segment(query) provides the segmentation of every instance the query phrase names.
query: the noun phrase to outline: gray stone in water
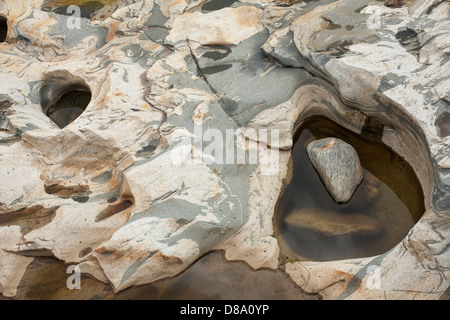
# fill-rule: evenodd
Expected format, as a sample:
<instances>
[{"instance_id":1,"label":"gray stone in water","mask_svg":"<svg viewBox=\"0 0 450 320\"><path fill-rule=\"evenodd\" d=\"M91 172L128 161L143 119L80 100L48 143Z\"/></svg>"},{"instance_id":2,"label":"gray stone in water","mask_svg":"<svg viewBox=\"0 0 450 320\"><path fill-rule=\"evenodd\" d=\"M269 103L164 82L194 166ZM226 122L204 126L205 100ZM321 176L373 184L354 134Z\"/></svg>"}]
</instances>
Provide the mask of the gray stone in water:
<instances>
[{"instance_id":1,"label":"gray stone in water","mask_svg":"<svg viewBox=\"0 0 450 320\"><path fill-rule=\"evenodd\" d=\"M363 178L362 168L357 154L353 147L341 140L336 138L327 138L310 142L307 147L307 153L313 165L330 194L337 203L345 203L349 201Z\"/></svg>"}]
</instances>

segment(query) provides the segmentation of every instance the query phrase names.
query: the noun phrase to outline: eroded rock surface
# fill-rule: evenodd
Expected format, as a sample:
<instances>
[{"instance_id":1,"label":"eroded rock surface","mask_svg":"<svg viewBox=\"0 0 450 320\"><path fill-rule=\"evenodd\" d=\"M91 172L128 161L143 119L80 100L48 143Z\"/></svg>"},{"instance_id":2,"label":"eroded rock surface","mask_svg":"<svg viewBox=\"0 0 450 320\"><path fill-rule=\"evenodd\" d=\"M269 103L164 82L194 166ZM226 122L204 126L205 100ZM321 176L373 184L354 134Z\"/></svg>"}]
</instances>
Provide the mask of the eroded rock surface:
<instances>
[{"instance_id":1,"label":"eroded rock surface","mask_svg":"<svg viewBox=\"0 0 450 320\"><path fill-rule=\"evenodd\" d=\"M81 15L77 21L68 10L69 2L48 0L28 1L1 0L0 15L6 19L5 41L0 43L1 84L0 91L0 293L13 297L28 266L36 256L52 256L68 265L78 265L82 271L111 284L116 291L180 274L206 252L222 249L227 259L244 261L254 268L279 268L279 246L273 235L273 213L284 182L289 176L289 155L297 125L311 115L325 116L356 132L360 132L393 148L415 168L424 190L427 212L402 243L389 252L376 257L340 262L319 263L297 262L286 266L287 271L303 290L329 299L376 298L439 298L449 285L449 232L448 221L450 198L449 161L450 155L445 113L449 107L449 5L448 1L417 0L397 8L385 7L382 2L352 0L310 1L255 0L219 2L202 0L118 0L80 1ZM246 152L260 150L256 164L219 161L220 152L207 152L213 136L196 142L207 128L216 128L224 137L227 130L235 132L234 139L243 138ZM48 96L55 100L82 83L92 95L84 111L62 128L47 116ZM367 290L368 269L375 265L382 269L382 289ZM264 163L276 158L276 170L266 170ZM268 129L269 135L254 135L255 130ZM278 141L269 132L277 129ZM22 222L29 217L37 223ZM374 118L381 126L372 126Z\"/></svg>"}]
</instances>

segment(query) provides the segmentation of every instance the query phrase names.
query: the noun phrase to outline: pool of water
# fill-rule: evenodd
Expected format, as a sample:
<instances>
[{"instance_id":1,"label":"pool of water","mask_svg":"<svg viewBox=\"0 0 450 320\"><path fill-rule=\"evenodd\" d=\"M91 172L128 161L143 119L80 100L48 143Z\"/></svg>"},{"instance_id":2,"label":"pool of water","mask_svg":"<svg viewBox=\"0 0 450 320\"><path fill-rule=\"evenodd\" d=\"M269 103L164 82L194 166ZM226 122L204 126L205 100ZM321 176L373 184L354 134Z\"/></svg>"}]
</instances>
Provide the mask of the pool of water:
<instances>
[{"instance_id":1,"label":"pool of water","mask_svg":"<svg viewBox=\"0 0 450 320\"><path fill-rule=\"evenodd\" d=\"M100 282L87 276L82 276L80 285L80 289L67 289L66 282L70 275L66 273L67 266L53 258L37 258L29 266L19 288L16 299L25 300L58 300L62 299L75 300L85 300L89 299L100 300L183 300L235 300L303 300L318 299L318 295L311 295L304 292L281 270L270 270L266 269L254 271L245 263L236 261L232 262L226 260L221 251L216 251L202 257L188 269L178 276L158 281L153 284L130 288L115 294L111 286Z\"/></svg>"},{"instance_id":2,"label":"pool of water","mask_svg":"<svg viewBox=\"0 0 450 320\"><path fill-rule=\"evenodd\" d=\"M298 260L326 261L373 256L386 252L401 242L425 211L423 191L412 167L401 157L379 141L362 137L324 118L317 117L305 121L298 131L292 153L293 176L291 181L283 193L277 205L275 218L276 236L280 243L282 259L287 261ZM309 142L327 137L336 137L350 144L357 152L363 168L364 179L355 192L351 200L345 204L336 204L322 183L319 176L312 165L306 152L306 146ZM381 223L381 230L375 234L356 234L333 235L321 233L292 223L292 219L285 219L294 213L300 213L314 218L314 214L321 214L326 217L342 217L342 221L350 223L354 217L363 215L375 223Z\"/></svg>"}]
</instances>

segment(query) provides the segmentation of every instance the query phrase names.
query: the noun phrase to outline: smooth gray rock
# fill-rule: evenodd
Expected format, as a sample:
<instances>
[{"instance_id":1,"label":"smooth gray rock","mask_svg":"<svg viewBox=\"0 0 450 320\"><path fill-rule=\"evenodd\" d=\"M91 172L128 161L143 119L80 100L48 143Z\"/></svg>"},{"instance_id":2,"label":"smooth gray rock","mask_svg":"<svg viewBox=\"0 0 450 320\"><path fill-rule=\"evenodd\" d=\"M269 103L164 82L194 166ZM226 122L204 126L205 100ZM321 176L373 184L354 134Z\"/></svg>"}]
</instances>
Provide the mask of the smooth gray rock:
<instances>
[{"instance_id":1,"label":"smooth gray rock","mask_svg":"<svg viewBox=\"0 0 450 320\"><path fill-rule=\"evenodd\" d=\"M236 45L220 46L203 46L194 50L199 66L200 71L216 93L225 112L240 126L245 126L260 112L278 105L290 99L298 88L304 85L315 81L311 74L302 69L285 68L267 58L261 49L269 36L270 32L266 29Z\"/></svg>"},{"instance_id":2,"label":"smooth gray rock","mask_svg":"<svg viewBox=\"0 0 450 320\"><path fill-rule=\"evenodd\" d=\"M337 203L345 203L349 201L363 178L362 168L357 154L352 146L337 138L327 138L314 141L308 144L307 149L308 156L330 194Z\"/></svg>"}]
</instances>

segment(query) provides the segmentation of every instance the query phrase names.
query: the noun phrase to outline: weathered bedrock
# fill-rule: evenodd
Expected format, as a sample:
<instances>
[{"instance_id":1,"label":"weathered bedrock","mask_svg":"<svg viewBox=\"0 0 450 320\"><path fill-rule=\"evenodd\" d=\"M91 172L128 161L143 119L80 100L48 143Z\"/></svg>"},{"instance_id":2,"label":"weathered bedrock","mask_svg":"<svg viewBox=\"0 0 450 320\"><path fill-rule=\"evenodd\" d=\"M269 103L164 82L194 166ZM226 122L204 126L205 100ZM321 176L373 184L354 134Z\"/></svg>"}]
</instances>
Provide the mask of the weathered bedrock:
<instances>
[{"instance_id":1,"label":"weathered bedrock","mask_svg":"<svg viewBox=\"0 0 450 320\"><path fill-rule=\"evenodd\" d=\"M391 299L440 299L449 288L450 141L448 116L450 108L450 5L448 1L416 0L399 7L385 6L381 1L341 0L316 1L248 0L235 1L177 0L21 1L5 0L0 2L0 165L0 293L13 298L28 267L35 257L51 256L109 285L116 291L177 275L190 267L199 257L213 250L224 250L226 259L244 261L253 268L283 268L303 291L330 299L386 298ZM400 244L385 253L374 257L336 261L279 263L280 249L274 235L273 217L276 204L289 178L291 150L296 130L311 116L323 116L352 131L387 145L412 165L423 189L426 212ZM210 154L211 135L200 138L208 128L237 133L244 142L247 159L252 150L259 150L257 163L238 164L220 160L219 155L229 153L228 142ZM374 268L380 270L380 288L369 286ZM79 20L66 10L74 4L82 8ZM264 167L267 159L278 159L275 172ZM268 135L253 134L267 128ZM280 139L271 139L275 129Z\"/></svg>"}]
</instances>

